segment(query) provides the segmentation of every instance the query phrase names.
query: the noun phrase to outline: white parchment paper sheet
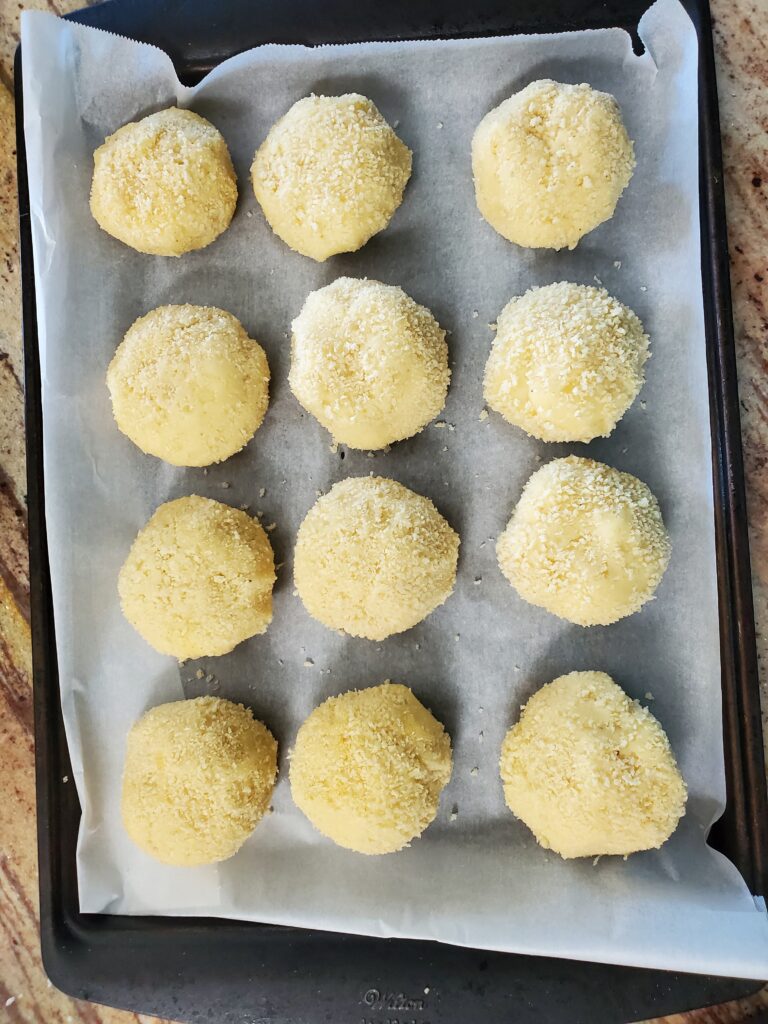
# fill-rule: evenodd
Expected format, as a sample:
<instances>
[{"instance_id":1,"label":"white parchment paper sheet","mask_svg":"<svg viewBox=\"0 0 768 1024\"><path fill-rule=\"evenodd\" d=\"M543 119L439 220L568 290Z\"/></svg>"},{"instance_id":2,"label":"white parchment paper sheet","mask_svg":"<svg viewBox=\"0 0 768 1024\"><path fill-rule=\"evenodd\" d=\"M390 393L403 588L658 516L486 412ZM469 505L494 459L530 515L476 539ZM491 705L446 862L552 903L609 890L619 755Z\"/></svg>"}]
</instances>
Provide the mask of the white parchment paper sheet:
<instances>
[{"instance_id":1,"label":"white parchment paper sheet","mask_svg":"<svg viewBox=\"0 0 768 1024\"><path fill-rule=\"evenodd\" d=\"M622 30L495 39L305 48L266 46L223 63L195 89L182 88L165 53L36 12L23 15L25 129L29 164L44 409L46 505L63 709L82 810L78 858L81 907L97 913L215 915L376 935L426 938L479 947L755 977L768 975L768 924L734 867L704 844L707 830L724 805L709 427L699 252L695 32L677 0L660 0L640 22L646 52L638 58ZM651 692L690 788L689 813L663 850L623 859L565 862L541 849L504 807L497 766L502 735L531 691L564 671L606 669L636 698ZM613 627L582 630L523 603L499 574L493 548L527 478L540 462L571 450L601 458L646 480L659 497L675 548L670 567L654 603ZM343 273L402 285L449 329L453 379L443 423L381 455L329 450L329 437L299 406L287 388L290 324L309 292ZM282 745L275 808L236 857L218 867L184 870L158 866L131 845L120 825L118 802L125 732L142 711L159 702L207 691L245 701L271 726ZM469 139L487 110L531 80L543 77L588 83L617 95L637 150L638 168L613 220L589 235L574 252L535 252L510 245L481 220L474 204ZM387 679L407 682L447 725L455 746L455 770L435 823L411 849L371 859L342 850L317 834L290 801L286 757L300 722L325 696ZM586 446L542 445L482 410L481 378L496 316L509 298L532 286L564 279L590 283L596 278L639 313L653 340L644 392L610 439ZM292 545L298 525L318 493L349 474L387 474L431 497L463 537L457 590L447 604L410 632L380 644L335 635L310 619L292 591ZM159 304L205 302L233 311L266 348L273 375L271 406L264 425L246 451L211 471L175 469L139 452L113 425L104 377L112 353L132 320ZM189 492L245 504L269 523L280 569L273 626L226 657L180 666L150 650L121 617L115 587L117 572L138 529L160 502ZM360 251L319 265L288 250L265 226L247 175L254 151L273 122L305 94L352 91L370 96L414 151L414 175L391 227ZM217 124L231 149L242 192L233 225L214 245L177 260L139 255L100 231L87 209L93 149L121 124L172 103L189 106Z\"/></svg>"}]
</instances>

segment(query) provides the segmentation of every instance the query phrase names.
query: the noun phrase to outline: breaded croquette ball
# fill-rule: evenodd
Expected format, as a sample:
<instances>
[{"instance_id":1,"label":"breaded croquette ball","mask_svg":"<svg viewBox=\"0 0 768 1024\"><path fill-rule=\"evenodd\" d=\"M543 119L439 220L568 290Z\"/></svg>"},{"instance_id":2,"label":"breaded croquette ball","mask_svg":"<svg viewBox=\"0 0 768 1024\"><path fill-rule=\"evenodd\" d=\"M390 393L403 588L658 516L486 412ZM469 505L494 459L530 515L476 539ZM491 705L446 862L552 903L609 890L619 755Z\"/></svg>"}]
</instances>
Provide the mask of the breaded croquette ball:
<instances>
[{"instance_id":1,"label":"breaded croquette ball","mask_svg":"<svg viewBox=\"0 0 768 1024\"><path fill-rule=\"evenodd\" d=\"M146 712L134 725L128 735L122 787L122 819L130 838L149 855L165 864L187 866L209 864L229 858L236 853L268 809L277 773L277 743L267 728L245 706L209 696L163 704Z\"/></svg>"},{"instance_id":2,"label":"breaded croquette ball","mask_svg":"<svg viewBox=\"0 0 768 1024\"><path fill-rule=\"evenodd\" d=\"M379 449L417 433L443 409L450 377L445 333L428 309L418 304L399 288L368 280L341 278L309 295L299 316L293 321L292 358L288 384L301 404L330 432L334 440L357 449Z\"/></svg>"},{"instance_id":3,"label":"breaded croquette ball","mask_svg":"<svg viewBox=\"0 0 768 1024\"><path fill-rule=\"evenodd\" d=\"M255 155L251 171L255 195L272 230L293 250L320 262L337 253L356 251L387 225L400 204L411 173L411 153L370 100L356 93L338 96L309 96L298 101L272 128Z\"/></svg>"},{"instance_id":4,"label":"breaded croquette ball","mask_svg":"<svg viewBox=\"0 0 768 1024\"><path fill-rule=\"evenodd\" d=\"M582 237L612 216L620 196L629 183L635 164L633 147L623 123L620 109L614 97L583 84L573 85L544 80L533 82L484 116L472 139L472 163L478 209L491 226L504 237L520 246L551 249L574 248Z\"/></svg>"},{"instance_id":5,"label":"breaded croquette ball","mask_svg":"<svg viewBox=\"0 0 768 1024\"><path fill-rule=\"evenodd\" d=\"M459 538L430 500L387 478L361 477L340 481L310 509L299 529L295 549L294 575L297 590L309 614L327 626L359 637L380 640L413 627L447 599L455 584Z\"/></svg>"},{"instance_id":6,"label":"breaded croquette ball","mask_svg":"<svg viewBox=\"0 0 768 1024\"><path fill-rule=\"evenodd\" d=\"M543 441L589 441L599 436L608 436L639 393L644 381L644 366L648 356L648 338L638 317L603 289L564 282L530 290L509 302L498 317L496 338L486 366L484 385L485 402L510 422Z\"/></svg>"},{"instance_id":7,"label":"breaded croquette ball","mask_svg":"<svg viewBox=\"0 0 768 1024\"><path fill-rule=\"evenodd\" d=\"M122 126L95 151L90 203L93 216L104 231L142 253L166 256L177 256L207 246L227 228L233 216L237 199L237 182L228 148L220 132L204 118L188 110L171 107Z\"/></svg>"},{"instance_id":8,"label":"breaded croquette ball","mask_svg":"<svg viewBox=\"0 0 768 1024\"><path fill-rule=\"evenodd\" d=\"M436 816L441 792L451 777L452 759L450 739L443 727L405 685L388 683L330 698L314 710L299 729L290 764L290 781L293 800L319 831L340 846L365 854L383 854L398 851L420 835Z\"/></svg>"},{"instance_id":9,"label":"breaded croquette ball","mask_svg":"<svg viewBox=\"0 0 768 1024\"><path fill-rule=\"evenodd\" d=\"M267 535L258 521L240 510L201 496L187 496L161 505L136 537L119 575L118 590L123 613L140 635L159 652L181 660L226 654L243 640L264 632L272 619L272 591L276 577L273 552Z\"/></svg>"},{"instance_id":10,"label":"breaded croquette ball","mask_svg":"<svg viewBox=\"0 0 768 1024\"><path fill-rule=\"evenodd\" d=\"M269 368L263 348L248 335L235 316L214 307L182 305L159 307L137 320L128 330L108 368L107 379L116 424L139 448L176 466L204 466L224 460L245 446L262 422L268 405Z\"/></svg>"},{"instance_id":11,"label":"breaded croquette ball","mask_svg":"<svg viewBox=\"0 0 768 1024\"><path fill-rule=\"evenodd\" d=\"M585 626L610 624L634 612L651 599L667 567L671 548L657 500L646 485L635 477L589 459L571 456L548 463L530 477L509 523L497 541L497 556L501 570L523 599L569 621Z\"/></svg>"},{"instance_id":12,"label":"breaded croquette ball","mask_svg":"<svg viewBox=\"0 0 768 1024\"><path fill-rule=\"evenodd\" d=\"M648 710L629 698L606 673L590 671L564 674L535 693L524 708L518 723L508 731L502 747L500 766L506 802L515 815L531 829L540 845L567 858L630 853L659 847L671 836L684 812L687 791L664 730Z\"/></svg>"}]
</instances>

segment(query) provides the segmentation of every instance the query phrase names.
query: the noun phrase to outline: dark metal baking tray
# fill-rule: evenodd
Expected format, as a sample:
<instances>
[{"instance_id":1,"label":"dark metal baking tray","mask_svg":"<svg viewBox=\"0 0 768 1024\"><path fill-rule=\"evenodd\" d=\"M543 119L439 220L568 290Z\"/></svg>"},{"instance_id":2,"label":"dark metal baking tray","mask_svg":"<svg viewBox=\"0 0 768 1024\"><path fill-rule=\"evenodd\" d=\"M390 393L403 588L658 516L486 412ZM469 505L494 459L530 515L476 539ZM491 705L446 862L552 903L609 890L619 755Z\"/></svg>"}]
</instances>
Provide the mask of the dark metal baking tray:
<instances>
[{"instance_id":1,"label":"dark metal baking tray","mask_svg":"<svg viewBox=\"0 0 768 1024\"><path fill-rule=\"evenodd\" d=\"M514 1022L625 1022L728 1000L756 990L755 982L484 952L427 942L388 940L211 919L85 915L78 911L75 848L80 811L74 787L61 781L71 774L61 716L45 524L40 385L21 89L16 90L26 389L26 415L42 951L46 969L56 985L73 996L186 1021L305 1024L458 1024ZM706 0L684 0L698 31L702 254L710 396L728 803L710 840L736 863L755 894L765 894L768 877L768 827L737 387L731 311L717 101L710 18ZM473 0L364 0L112 0L69 15L74 20L153 43L169 52L183 81L193 82L226 57L265 42L318 43L487 35L619 26L629 30L638 49L637 23L649 0ZM20 83L21 52L17 53L16 83Z\"/></svg>"}]
</instances>

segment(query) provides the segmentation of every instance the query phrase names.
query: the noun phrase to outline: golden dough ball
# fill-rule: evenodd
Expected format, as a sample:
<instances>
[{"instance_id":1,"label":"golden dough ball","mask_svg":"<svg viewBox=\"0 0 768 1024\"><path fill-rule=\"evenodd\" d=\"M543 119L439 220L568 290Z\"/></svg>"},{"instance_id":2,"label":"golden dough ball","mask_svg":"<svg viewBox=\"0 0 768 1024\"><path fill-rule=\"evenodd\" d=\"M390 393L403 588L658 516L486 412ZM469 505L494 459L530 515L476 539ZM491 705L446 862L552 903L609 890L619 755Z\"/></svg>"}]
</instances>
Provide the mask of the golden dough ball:
<instances>
[{"instance_id":1,"label":"golden dough ball","mask_svg":"<svg viewBox=\"0 0 768 1024\"><path fill-rule=\"evenodd\" d=\"M646 484L633 476L589 459L572 456L550 462L531 476L507 527L497 541L497 556L502 572L523 599L571 622L584 626L610 624L636 611L652 597L666 569L672 549L657 500Z\"/></svg>"},{"instance_id":2,"label":"golden dough ball","mask_svg":"<svg viewBox=\"0 0 768 1024\"><path fill-rule=\"evenodd\" d=\"M404 684L388 683L330 698L314 710L299 729L290 764L290 782L294 802L320 832L340 846L365 854L383 854L398 851L417 838L436 817L441 793L451 776L452 764L451 740L442 726Z\"/></svg>"},{"instance_id":3,"label":"golden dough ball","mask_svg":"<svg viewBox=\"0 0 768 1024\"><path fill-rule=\"evenodd\" d=\"M143 254L177 256L207 246L227 228L234 214L237 198L237 181L227 145L219 131L204 118L188 110L171 107L125 125L108 138L95 152L90 204L93 216L104 231Z\"/></svg>"},{"instance_id":4,"label":"golden dough ball","mask_svg":"<svg viewBox=\"0 0 768 1024\"><path fill-rule=\"evenodd\" d=\"M145 452L178 466L206 466L226 459L245 446L262 423L269 403L269 368L263 348L250 338L236 317L218 308L191 305L172 305L157 308L136 321L127 332L108 368L107 379L115 420L120 430Z\"/></svg>"},{"instance_id":5,"label":"golden dough ball","mask_svg":"<svg viewBox=\"0 0 768 1024\"><path fill-rule=\"evenodd\" d=\"M271 228L290 248L321 263L333 254L357 251L374 235L385 228L402 201L403 192L411 174L412 154L369 99L355 93L339 96L309 96L298 101L272 128L255 155L251 171L255 195Z\"/></svg>"},{"instance_id":6,"label":"golden dough ball","mask_svg":"<svg viewBox=\"0 0 768 1024\"><path fill-rule=\"evenodd\" d=\"M299 528L295 550L294 575L297 592L310 615L325 625L354 636L377 640L405 631L421 621L448 598L455 585L459 538L430 500L387 478L361 477L342 480L313 505Z\"/></svg>"},{"instance_id":7,"label":"golden dough ball","mask_svg":"<svg viewBox=\"0 0 768 1024\"><path fill-rule=\"evenodd\" d=\"M612 217L619 199L630 180L635 164L633 146L625 129L618 104L612 95L594 90L587 84L573 85L543 80L535 81L488 113L479 124L472 140L472 163L477 204L482 216L501 235L520 246L557 249L574 248L582 236Z\"/></svg>"},{"instance_id":8,"label":"golden dough ball","mask_svg":"<svg viewBox=\"0 0 768 1024\"><path fill-rule=\"evenodd\" d=\"M486 403L510 422L543 441L589 441L599 436L608 436L639 393L644 381L644 366L648 356L648 338L637 315L602 289L563 282L530 290L507 304L497 320L497 334L485 369L484 390Z\"/></svg>"},{"instance_id":9,"label":"golden dough ball","mask_svg":"<svg viewBox=\"0 0 768 1024\"><path fill-rule=\"evenodd\" d=\"M506 804L531 830L540 845L567 858L630 853L659 847L671 836L684 812L687 790L662 727L649 711L630 699L606 673L592 671L564 674L535 693L524 708L518 723L509 730L502 745L500 766Z\"/></svg>"},{"instance_id":10,"label":"golden dough ball","mask_svg":"<svg viewBox=\"0 0 768 1024\"><path fill-rule=\"evenodd\" d=\"M135 629L157 651L181 660L226 654L245 639L264 632L272 619L272 591L276 578L273 553L268 537L259 522L238 509L201 496L187 496L161 505L138 534L119 575L118 588L123 614Z\"/></svg>"},{"instance_id":11,"label":"golden dough ball","mask_svg":"<svg viewBox=\"0 0 768 1024\"><path fill-rule=\"evenodd\" d=\"M245 706L209 696L167 703L147 711L129 731L123 777L121 810L124 825L131 839L150 856L163 863L180 866L197 866L225 860L236 853L269 808L277 771L277 743L268 729Z\"/></svg>"},{"instance_id":12,"label":"golden dough ball","mask_svg":"<svg viewBox=\"0 0 768 1024\"><path fill-rule=\"evenodd\" d=\"M357 449L378 449L416 434L443 409L450 377L445 334L429 310L413 301L402 289L373 281L341 278L309 295L299 316L293 321L292 356L289 384L298 401L332 434L334 440Z\"/></svg>"}]
</instances>

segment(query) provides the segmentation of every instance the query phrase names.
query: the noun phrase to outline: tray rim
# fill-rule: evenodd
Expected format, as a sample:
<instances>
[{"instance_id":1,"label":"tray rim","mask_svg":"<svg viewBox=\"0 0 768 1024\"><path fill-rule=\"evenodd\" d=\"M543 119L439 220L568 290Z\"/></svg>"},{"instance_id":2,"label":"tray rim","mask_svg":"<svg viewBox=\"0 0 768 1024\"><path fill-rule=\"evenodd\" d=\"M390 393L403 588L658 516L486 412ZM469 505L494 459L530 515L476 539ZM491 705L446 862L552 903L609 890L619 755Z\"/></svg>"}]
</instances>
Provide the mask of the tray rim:
<instances>
[{"instance_id":1,"label":"tray rim","mask_svg":"<svg viewBox=\"0 0 768 1024\"><path fill-rule=\"evenodd\" d=\"M697 28L700 50L699 88L702 260L710 397L721 638L724 684L724 739L732 756L726 759L728 804L712 835L738 864L754 893L765 893L768 880L768 807L762 751L762 736L735 355L728 269L727 235L712 34L707 0L683 0ZM365 940L352 936L213 919L124 917L82 914L71 904L73 863L67 868L55 843L60 841L73 814L80 815L73 785L62 790L56 783L62 772L71 775L61 721L45 528L40 386L23 125L23 98L20 86L16 94L22 282L31 595L42 946L45 969L60 988L82 998L103 995L92 974L97 952L105 953L111 932L138 945L160 929L173 934L173 943L216 933L217 939L254 945L256 932L280 946L276 933L327 944L333 942L349 956L347 947L377 946L391 951L393 940ZM112 1L67 15L70 20L90 22L95 14L141 6L141 0ZM468 956L555 964L555 968L580 962L466 950ZM628 972L672 979L681 975L589 964L605 972ZM759 983L741 982L739 995L755 989ZM403 947L434 946L443 949L438 943L397 943ZM20 83L21 47L15 61L16 83ZM198 77L207 68L192 64L187 71Z\"/></svg>"}]
</instances>

